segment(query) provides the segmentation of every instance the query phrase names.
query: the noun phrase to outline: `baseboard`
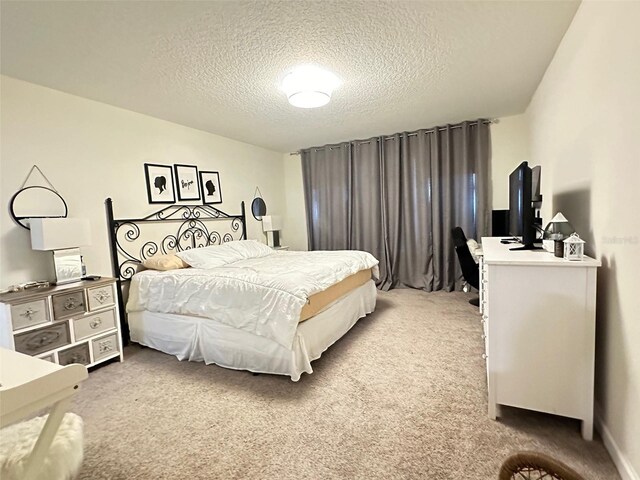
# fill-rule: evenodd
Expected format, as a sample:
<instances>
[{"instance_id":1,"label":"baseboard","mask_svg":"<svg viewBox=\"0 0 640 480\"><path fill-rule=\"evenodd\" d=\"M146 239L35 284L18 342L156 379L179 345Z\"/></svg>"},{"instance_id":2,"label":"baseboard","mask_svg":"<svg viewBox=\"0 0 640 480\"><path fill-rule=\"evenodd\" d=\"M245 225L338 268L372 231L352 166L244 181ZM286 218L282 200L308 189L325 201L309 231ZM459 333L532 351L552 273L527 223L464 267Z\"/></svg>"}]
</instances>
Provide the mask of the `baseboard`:
<instances>
[{"instance_id":1,"label":"baseboard","mask_svg":"<svg viewBox=\"0 0 640 480\"><path fill-rule=\"evenodd\" d=\"M627 459L624 454L619 448L609 430L604 422L599 406L596 406L595 419L595 424L603 440L604 444L612 459L622 479L623 480L640 480L640 477L631 464Z\"/></svg>"}]
</instances>

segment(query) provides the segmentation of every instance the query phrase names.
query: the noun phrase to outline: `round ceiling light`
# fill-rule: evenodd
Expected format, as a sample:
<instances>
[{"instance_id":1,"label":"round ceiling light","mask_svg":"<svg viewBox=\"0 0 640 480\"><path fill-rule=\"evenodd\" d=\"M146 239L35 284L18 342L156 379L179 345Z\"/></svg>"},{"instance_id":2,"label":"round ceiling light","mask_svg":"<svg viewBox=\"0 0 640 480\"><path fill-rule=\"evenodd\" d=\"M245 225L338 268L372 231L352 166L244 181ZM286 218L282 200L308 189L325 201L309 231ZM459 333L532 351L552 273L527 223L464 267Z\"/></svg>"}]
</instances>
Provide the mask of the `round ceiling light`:
<instances>
[{"instance_id":1,"label":"round ceiling light","mask_svg":"<svg viewBox=\"0 0 640 480\"><path fill-rule=\"evenodd\" d=\"M330 101L332 92L340 83L339 79L332 73L312 65L298 67L286 75L282 82L282 89L286 94L290 104L296 107L303 108L315 108L325 105Z\"/></svg>"}]
</instances>

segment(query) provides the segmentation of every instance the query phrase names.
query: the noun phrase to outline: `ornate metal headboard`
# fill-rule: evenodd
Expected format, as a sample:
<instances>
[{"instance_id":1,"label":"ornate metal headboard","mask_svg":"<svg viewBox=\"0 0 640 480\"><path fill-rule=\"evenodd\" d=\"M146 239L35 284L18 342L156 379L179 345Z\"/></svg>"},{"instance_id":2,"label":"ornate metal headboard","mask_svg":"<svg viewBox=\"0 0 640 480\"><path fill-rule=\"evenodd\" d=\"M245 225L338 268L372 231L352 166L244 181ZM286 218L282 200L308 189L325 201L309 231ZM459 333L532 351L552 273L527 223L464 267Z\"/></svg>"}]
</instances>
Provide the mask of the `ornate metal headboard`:
<instances>
[{"instance_id":1,"label":"ornate metal headboard","mask_svg":"<svg viewBox=\"0 0 640 480\"><path fill-rule=\"evenodd\" d=\"M163 208L142 218L130 219L114 219L112 199L108 197L105 201L109 233L113 275L117 280L120 287L134 275L142 261L156 254L163 254L221 244L229 241L246 239L246 228L245 205L241 201L241 213L236 215L228 214L209 205L171 205ZM121 288L118 288L122 320L124 321L124 308Z\"/></svg>"}]
</instances>

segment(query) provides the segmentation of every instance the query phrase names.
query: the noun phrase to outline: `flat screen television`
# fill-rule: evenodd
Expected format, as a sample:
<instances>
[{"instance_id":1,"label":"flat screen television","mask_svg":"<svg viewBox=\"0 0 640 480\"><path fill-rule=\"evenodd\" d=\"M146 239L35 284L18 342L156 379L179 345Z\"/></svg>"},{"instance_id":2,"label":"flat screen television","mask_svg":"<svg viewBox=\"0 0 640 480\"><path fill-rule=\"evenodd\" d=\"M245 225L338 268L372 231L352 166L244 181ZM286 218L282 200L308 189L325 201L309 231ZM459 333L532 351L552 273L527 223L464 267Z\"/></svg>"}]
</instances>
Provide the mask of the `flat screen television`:
<instances>
[{"instance_id":1,"label":"flat screen television","mask_svg":"<svg viewBox=\"0 0 640 480\"><path fill-rule=\"evenodd\" d=\"M536 230L534 226L535 211L532 202L533 189L532 182L533 177L532 170L526 161L520 164L509 176L509 234L519 239L523 246L522 247L512 248L512 250L524 250L535 249L534 244L536 237Z\"/></svg>"}]
</instances>

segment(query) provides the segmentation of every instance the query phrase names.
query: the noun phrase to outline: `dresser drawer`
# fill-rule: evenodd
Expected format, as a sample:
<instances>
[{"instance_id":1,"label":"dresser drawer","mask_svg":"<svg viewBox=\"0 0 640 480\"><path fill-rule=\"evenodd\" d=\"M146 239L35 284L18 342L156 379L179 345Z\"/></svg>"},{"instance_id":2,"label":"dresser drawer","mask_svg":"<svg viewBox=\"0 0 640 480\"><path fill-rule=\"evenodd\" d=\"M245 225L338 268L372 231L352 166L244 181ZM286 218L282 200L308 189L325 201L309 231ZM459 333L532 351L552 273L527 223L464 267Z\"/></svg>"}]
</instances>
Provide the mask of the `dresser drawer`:
<instances>
[{"instance_id":1,"label":"dresser drawer","mask_svg":"<svg viewBox=\"0 0 640 480\"><path fill-rule=\"evenodd\" d=\"M115 305L115 299L113 285L108 285L87 289L88 294L89 310L92 311L109 306Z\"/></svg>"},{"instance_id":2,"label":"dresser drawer","mask_svg":"<svg viewBox=\"0 0 640 480\"><path fill-rule=\"evenodd\" d=\"M30 355L35 355L69 344L70 340L69 324L66 321L61 323L53 324L25 333L19 334L14 337L16 351Z\"/></svg>"},{"instance_id":3,"label":"dresser drawer","mask_svg":"<svg viewBox=\"0 0 640 480\"><path fill-rule=\"evenodd\" d=\"M115 310L112 309L107 311L79 318L73 320L74 324L74 337L76 341L87 338L116 327Z\"/></svg>"},{"instance_id":4,"label":"dresser drawer","mask_svg":"<svg viewBox=\"0 0 640 480\"><path fill-rule=\"evenodd\" d=\"M119 352L119 347L116 333L102 337L91 341L94 362L96 362L103 358L104 358Z\"/></svg>"},{"instance_id":5,"label":"dresser drawer","mask_svg":"<svg viewBox=\"0 0 640 480\"><path fill-rule=\"evenodd\" d=\"M46 299L42 299L11 306L11 315L13 327L13 330L15 330L40 324L48 322L49 318Z\"/></svg>"},{"instance_id":6,"label":"dresser drawer","mask_svg":"<svg viewBox=\"0 0 640 480\"><path fill-rule=\"evenodd\" d=\"M52 296L53 310L55 319L65 318L70 316L84 313L86 310L84 295L84 291L82 290L65 293Z\"/></svg>"},{"instance_id":7,"label":"dresser drawer","mask_svg":"<svg viewBox=\"0 0 640 480\"><path fill-rule=\"evenodd\" d=\"M66 365L74 363L86 365L90 364L91 362L89 351L89 347L88 343L84 343L58 352L59 365Z\"/></svg>"}]
</instances>

